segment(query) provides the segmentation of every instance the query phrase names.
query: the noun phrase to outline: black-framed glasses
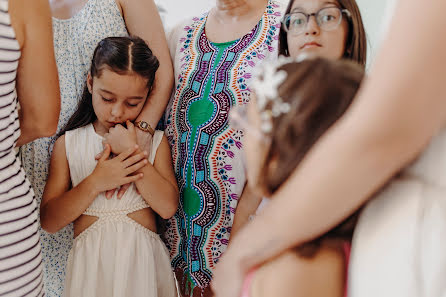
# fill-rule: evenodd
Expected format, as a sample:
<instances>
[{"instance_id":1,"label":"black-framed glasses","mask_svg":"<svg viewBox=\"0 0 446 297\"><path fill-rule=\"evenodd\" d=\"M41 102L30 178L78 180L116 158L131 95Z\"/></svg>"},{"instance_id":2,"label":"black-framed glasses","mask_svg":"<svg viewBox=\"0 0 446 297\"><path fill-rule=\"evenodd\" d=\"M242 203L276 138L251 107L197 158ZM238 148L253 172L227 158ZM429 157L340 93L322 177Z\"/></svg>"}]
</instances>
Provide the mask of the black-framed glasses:
<instances>
[{"instance_id":1,"label":"black-framed glasses","mask_svg":"<svg viewBox=\"0 0 446 297\"><path fill-rule=\"evenodd\" d=\"M310 19L313 15L316 19L316 21L321 30L330 31L335 29L340 25L344 13L348 17L352 16L347 9L342 9L338 7L326 7L319 10L318 12L309 14L302 12L292 12L285 15L282 21L283 26L286 32L296 35L302 34L306 29Z\"/></svg>"}]
</instances>

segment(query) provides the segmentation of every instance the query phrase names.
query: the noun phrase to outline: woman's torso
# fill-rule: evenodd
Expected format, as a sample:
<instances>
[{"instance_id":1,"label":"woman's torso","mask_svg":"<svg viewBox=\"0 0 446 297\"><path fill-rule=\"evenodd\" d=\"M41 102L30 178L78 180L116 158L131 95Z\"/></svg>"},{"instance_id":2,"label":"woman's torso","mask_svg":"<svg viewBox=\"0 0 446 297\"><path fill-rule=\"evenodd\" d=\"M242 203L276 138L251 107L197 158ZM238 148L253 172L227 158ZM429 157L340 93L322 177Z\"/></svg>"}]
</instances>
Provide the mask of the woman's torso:
<instances>
[{"instance_id":1,"label":"woman's torso","mask_svg":"<svg viewBox=\"0 0 446 297\"><path fill-rule=\"evenodd\" d=\"M209 284L215 264L227 246L235 210L246 181L242 151L243 132L231 129L228 125L228 114L231 107L249 102L250 94L249 83L256 65L267 59L271 59L277 57L277 39L283 6L270 0L262 18L252 30L239 39L225 43L213 43L208 40L205 30L207 15L194 18L174 30L169 41L175 69L175 92L167 109L166 134L172 147L172 156L180 190L180 203L179 210L168 226L167 237L174 267L184 269L194 267L189 275L193 282L192 287L198 286L204 289Z\"/></svg>"},{"instance_id":2,"label":"woman's torso","mask_svg":"<svg viewBox=\"0 0 446 297\"><path fill-rule=\"evenodd\" d=\"M8 0L0 0L0 296L43 296L42 261L40 246L37 217L37 206L31 186L25 175L19 159L14 148L20 135L20 127L18 113L18 102L16 90L16 83L17 69L21 55L20 47L17 41L8 10Z\"/></svg>"}]
</instances>

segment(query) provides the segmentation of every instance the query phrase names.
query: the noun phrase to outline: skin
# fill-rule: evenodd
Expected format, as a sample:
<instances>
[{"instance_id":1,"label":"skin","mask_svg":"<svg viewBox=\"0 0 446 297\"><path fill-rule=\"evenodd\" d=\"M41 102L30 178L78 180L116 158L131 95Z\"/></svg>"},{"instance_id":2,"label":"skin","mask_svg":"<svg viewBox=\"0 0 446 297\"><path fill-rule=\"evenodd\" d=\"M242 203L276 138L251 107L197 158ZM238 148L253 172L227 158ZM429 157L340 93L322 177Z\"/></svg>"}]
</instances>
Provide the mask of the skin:
<instances>
[{"instance_id":1,"label":"skin","mask_svg":"<svg viewBox=\"0 0 446 297\"><path fill-rule=\"evenodd\" d=\"M248 270L292 247L322 234L336 225L366 202L372 193L381 187L397 172L419 155L432 138L446 123L446 102L443 97L446 56L446 36L441 32L446 25L444 14L446 3L440 0L432 1L427 5L415 0L400 1L389 31L370 74L352 107L340 121L317 142L299 168L276 194L273 200L261 215L241 230L219 262L214 275L213 289L217 297L239 296L242 281ZM290 233L289 226L299 226ZM415 19L418 26L412 26ZM295 199L295 197L304 197L307 199Z\"/></svg>"},{"instance_id":2,"label":"skin","mask_svg":"<svg viewBox=\"0 0 446 297\"><path fill-rule=\"evenodd\" d=\"M60 109L60 98L58 78L54 55L51 19L49 7L47 2L43 0L39 0L30 2L22 0L9 1L9 10L12 26L15 32L21 51L21 56L18 63L16 86L17 94L20 105L19 115L21 134L16 145L20 146L41 137L47 137L52 135L56 132ZM33 58L37 55L39 59Z\"/></svg>"},{"instance_id":3,"label":"skin","mask_svg":"<svg viewBox=\"0 0 446 297\"><path fill-rule=\"evenodd\" d=\"M310 18L305 31L299 35L295 35L291 33L287 33L287 37L289 52L291 57L297 57L301 54L308 54L320 56L333 59L338 59L342 57L345 51L346 39L348 35L348 23L343 14L343 17L341 23L336 29L329 31L322 30L318 25L315 17L310 17ZM339 7L338 1L313 0L315 1L295 0L291 8L291 13L296 12L302 12L309 14L318 12L320 9L328 7ZM310 43L317 43L317 45L309 44Z\"/></svg>"},{"instance_id":4,"label":"skin","mask_svg":"<svg viewBox=\"0 0 446 297\"><path fill-rule=\"evenodd\" d=\"M262 17L267 5L267 0L217 0L215 7L210 10L206 24L206 35L210 41L220 43L235 40L245 35L254 28Z\"/></svg>"},{"instance_id":5,"label":"skin","mask_svg":"<svg viewBox=\"0 0 446 297\"><path fill-rule=\"evenodd\" d=\"M65 148L65 136L61 137L56 141L52 155L48 180L44 192L41 205L41 220L42 228L51 233L56 232L70 223L74 221L75 237L95 221L96 217L81 215L100 193L135 181L136 188L151 207L133 213L128 216L147 228L156 231L154 211L164 218L169 218L175 213L178 203L178 191L172 166L170 151L166 137L162 140L153 165L147 161L147 152L141 152L136 143L136 129L131 122L136 118L143 107L148 90L147 81L133 73L119 74L107 69L103 69L99 78L88 76L87 85L89 90L92 94L93 107L97 118L93 125L97 134L104 135L114 124L126 122L128 128L121 132L126 146L123 151L113 159L109 159L111 151L110 145L106 144L105 149L92 174L87 177L76 187L71 187L70 173Z\"/></svg>"}]
</instances>

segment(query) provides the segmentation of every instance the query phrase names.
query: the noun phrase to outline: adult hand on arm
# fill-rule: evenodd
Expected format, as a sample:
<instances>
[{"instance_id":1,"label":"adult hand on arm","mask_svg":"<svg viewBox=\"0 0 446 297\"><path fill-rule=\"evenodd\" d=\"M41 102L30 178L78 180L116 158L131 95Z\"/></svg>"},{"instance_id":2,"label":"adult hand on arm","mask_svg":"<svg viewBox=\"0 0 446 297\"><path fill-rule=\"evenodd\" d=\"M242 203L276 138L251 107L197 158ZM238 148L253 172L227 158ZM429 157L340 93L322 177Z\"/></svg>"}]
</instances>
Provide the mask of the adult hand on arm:
<instances>
[{"instance_id":1,"label":"adult hand on arm","mask_svg":"<svg viewBox=\"0 0 446 297\"><path fill-rule=\"evenodd\" d=\"M443 32L446 24L443 13L446 9L446 2L442 0L429 1L429 5L415 0L400 1L391 28L369 77L365 83L354 104L342 119L320 139L285 185L275 193L274 198L264 212L240 231L235 237L217 265L212 285L217 297L240 296L240 288L247 271L292 247L315 238L329 230L357 209L393 175L416 157L435 134L446 124L446 101L444 97L446 86L446 36Z\"/></svg>"},{"instance_id":2,"label":"adult hand on arm","mask_svg":"<svg viewBox=\"0 0 446 297\"><path fill-rule=\"evenodd\" d=\"M130 34L138 36L145 40L153 52L160 62L160 66L156 73L155 83L142 111L136 121L142 120L148 123L154 130L164 112L171 94L173 86L173 69L165 34L157 8L153 0L119 0L126 25ZM150 153L152 135L139 129L136 130L138 143L142 149Z\"/></svg>"},{"instance_id":3,"label":"adult hand on arm","mask_svg":"<svg viewBox=\"0 0 446 297\"><path fill-rule=\"evenodd\" d=\"M11 22L16 34L16 38L21 48L21 56L18 63L16 89L19 102L21 107L19 111L19 115L21 134L17 142L17 147L41 137L51 136L56 133L60 109L60 97L57 70L54 55L51 16L48 1L42 0L29 1L20 0L9 2L9 9L11 17Z\"/></svg>"}]
</instances>

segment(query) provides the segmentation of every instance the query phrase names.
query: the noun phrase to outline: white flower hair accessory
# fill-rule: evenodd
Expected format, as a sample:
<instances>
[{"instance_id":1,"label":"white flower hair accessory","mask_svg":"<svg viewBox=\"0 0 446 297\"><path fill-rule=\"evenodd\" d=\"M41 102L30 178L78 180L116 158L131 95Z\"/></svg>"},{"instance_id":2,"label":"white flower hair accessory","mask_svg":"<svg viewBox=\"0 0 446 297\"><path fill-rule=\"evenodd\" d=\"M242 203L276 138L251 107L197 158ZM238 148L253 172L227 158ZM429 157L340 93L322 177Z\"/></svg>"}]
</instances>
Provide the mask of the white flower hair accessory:
<instances>
[{"instance_id":1,"label":"white flower hair accessory","mask_svg":"<svg viewBox=\"0 0 446 297\"><path fill-rule=\"evenodd\" d=\"M290 107L289 103L283 102L282 98L279 95L278 89L287 78L287 72L283 70L277 70L282 66L290 62L295 61L295 59L288 58L281 56L275 61L263 63L258 69L257 75L255 77L252 82L252 88L255 92L257 100L257 106L260 113L261 123L261 132L268 134L272 132L272 119L290 111Z\"/></svg>"}]
</instances>

